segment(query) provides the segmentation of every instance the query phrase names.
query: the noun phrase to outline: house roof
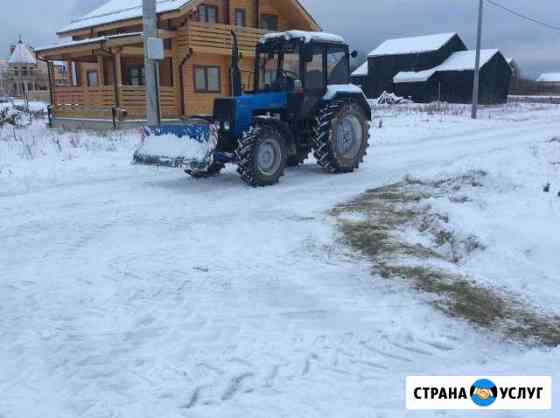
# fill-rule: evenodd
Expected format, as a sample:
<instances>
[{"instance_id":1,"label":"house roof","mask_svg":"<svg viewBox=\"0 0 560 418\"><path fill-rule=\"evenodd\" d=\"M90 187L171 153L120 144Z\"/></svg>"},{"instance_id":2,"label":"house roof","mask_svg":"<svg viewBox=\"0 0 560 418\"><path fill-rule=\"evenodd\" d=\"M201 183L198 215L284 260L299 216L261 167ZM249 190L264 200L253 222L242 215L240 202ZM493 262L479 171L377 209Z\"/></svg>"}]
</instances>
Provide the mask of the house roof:
<instances>
[{"instance_id":1,"label":"house roof","mask_svg":"<svg viewBox=\"0 0 560 418\"><path fill-rule=\"evenodd\" d=\"M431 69L417 72L401 72L396 75L393 80L396 83L424 82L430 79L435 74L439 72L473 71L474 71L476 62L476 50L471 50L469 51L460 51L453 54L442 64ZM493 49L481 50L480 67L482 68L497 54L499 53L499 50Z\"/></svg>"},{"instance_id":2,"label":"house roof","mask_svg":"<svg viewBox=\"0 0 560 418\"><path fill-rule=\"evenodd\" d=\"M560 83L560 72L556 73L545 73L539 76L539 77L536 82L549 82Z\"/></svg>"},{"instance_id":3,"label":"house roof","mask_svg":"<svg viewBox=\"0 0 560 418\"><path fill-rule=\"evenodd\" d=\"M30 48L26 45L20 40L16 45L13 52L8 61L8 64L13 65L35 65L37 62L35 55Z\"/></svg>"},{"instance_id":4,"label":"house roof","mask_svg":"<svg viewBox=\"0 0 560 418\"><path fill-rule=\"evenodd\" d=\"M122 40L128 38L134 38L143 37L143 32L133 32L131 33L111 35L98 37L75 41L70 41L62 43L49 45L42 47L36 49L36 52L40 54L46 52L46 51L57 50L95 44L103 43L111 41Z\"/></svg>"},{"instance_id":5,"label":"house roof","mask_svg":"<svg viewBox=\"0 0 560 418\"><path fill-rule=\"evenodd\" d=\"M363 76L367 76L368 74L368 62L366 59L366 62L365 62L356 69L351 75L355 77Z\"/></svg>"},{"instance_id":6,"label":"house roof","mask_svg":"<svg viewBox=\"0 0 560 418\"><path fill-rule=\"evenodd\" d=\"M108 2L87 14L79 18L74 20L68 25L61 29L58 33L62 34L88 28L142 17L143 13L142 0L109 0ZM156 5L158 14L180 10L192 3L194 4L197 0L157 0ZM319 26L312 16L298 0L293 0L305 15L309 19L319 28Z\"/></svg>"},{"instance_id":7,"label":"house roof","mask_svg":"<svg viewBox=\"0 0 560 418\"><path fill-rule=\"evenodd\" d=\"M444 33L442 34L437 34L386 40L377 48L369 53L369 57L385 56L390 55L399 55L437 51L448 43L457 33Z\"/></svg>"},{"instance_id":8,"label":"house roof","mask_svg":"<svg viewBox=\"0 0 560 418\"><path fill-rule=\"evenodd\" d=\"M109 0L108 2L87 14L79 18L72 21L71 23L60 30L59 34L115 22L142 17L143 11L143 4L142 0ZM178 10L194 0L158 0L156 3L157 12L161 13Z\"/></svg>"}]
</instances>

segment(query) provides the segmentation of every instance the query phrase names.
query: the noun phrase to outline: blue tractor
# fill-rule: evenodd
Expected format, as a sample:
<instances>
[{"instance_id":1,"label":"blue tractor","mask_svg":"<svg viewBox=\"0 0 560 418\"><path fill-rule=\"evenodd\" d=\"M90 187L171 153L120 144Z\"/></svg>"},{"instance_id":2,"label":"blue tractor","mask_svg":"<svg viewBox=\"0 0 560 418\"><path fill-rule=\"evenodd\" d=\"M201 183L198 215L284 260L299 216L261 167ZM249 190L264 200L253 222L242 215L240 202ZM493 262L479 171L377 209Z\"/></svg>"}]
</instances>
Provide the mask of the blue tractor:
<instances>
[{"instance_id":1,"label":"blue tractor","mask_svg":"<svg viewBox=\"0 0 560 418\"><path fill-rule=\"evenodd\" d=\"M230 72L233 97L216 98L212 117L191 118L183 124L146 127L144 145L134 154L135 163L168 166L181 168L194 177L201 178L217 175L227 163L237 164L237 170L243 181L253 187L276 185L286 168L301 165L312 152L318 164L330 173L349 173L358 168L367 153L371 110L361 88L350 84L350 58L353 54L340 36L323 33L290 31L265 35L257 45L254 76L254 92L242 92L239 64L240 56L235 35Z\"/></svg>"}]
</instances>

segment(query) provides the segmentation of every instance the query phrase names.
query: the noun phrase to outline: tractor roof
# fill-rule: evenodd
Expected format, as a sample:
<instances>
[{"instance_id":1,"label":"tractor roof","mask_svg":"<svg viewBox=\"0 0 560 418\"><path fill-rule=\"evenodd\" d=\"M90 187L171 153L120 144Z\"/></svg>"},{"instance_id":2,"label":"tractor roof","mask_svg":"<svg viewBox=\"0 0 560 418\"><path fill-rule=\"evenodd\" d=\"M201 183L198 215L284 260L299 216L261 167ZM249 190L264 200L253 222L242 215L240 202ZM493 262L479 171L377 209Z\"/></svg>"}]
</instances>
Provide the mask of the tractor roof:
<instances>
[{"instance_id":1,"label":"tractor roof","mask_svg":"<svg viewBox=\"0 0 560 418\"><path fill-rule=\"evenodd\" d=\"M268 43L266 42L282 39L287 41L294 40L300 40L306 43L312 42L336 44L346 44L344 38L338 35L324 32L312 32L296 30L290 30L292 31L268 33L261 38L260 43Z\"/></svg>"}]
</instances>

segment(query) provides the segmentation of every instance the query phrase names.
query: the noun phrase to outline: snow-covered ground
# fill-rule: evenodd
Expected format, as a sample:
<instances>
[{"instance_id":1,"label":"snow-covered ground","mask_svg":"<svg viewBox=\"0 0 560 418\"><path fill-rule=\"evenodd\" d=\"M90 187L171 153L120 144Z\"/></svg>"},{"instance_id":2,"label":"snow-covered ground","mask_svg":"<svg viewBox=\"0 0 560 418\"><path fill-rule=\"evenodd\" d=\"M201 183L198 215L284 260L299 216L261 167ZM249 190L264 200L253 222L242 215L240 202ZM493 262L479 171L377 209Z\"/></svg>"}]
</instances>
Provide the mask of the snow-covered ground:
<instances>
[{"instance_id":1,"label":"snow-covered ground","mask_svg":"<svg viewBox=\"0 0 560 418\"><path fill-rule=\"evenodd\" d=\"M548 314L560 315L559 276L560 228L560 142L550 140L560 136L560 106L516 105L483 110L481 120L470 121L467 107L385 107L375 110L372 147L364 167L353 175L333 176L325 174L311 162L288 172L277 187L252 190L241 183L232 166L221 176L198 182L177 171L129 165L140 135L135 132L105 134L48 131L38 122L22 131L5 127L0 134L0 404L1 418L130 417L363 417L374 418L479 416L463 412L406 412L403 386L407 375L548 375L560 378L560 350L504 341L502 337L436 311L428 298L401 282L371 275L372 264L345 246L329 210L369 189L400 181L406 175L429 180L482 169L488 173L480 190L469 190L462 205L434 198L433 209L449 215L450 225L462 233L478 235L486 249L476 252L460 266L483 284L517 293ZM557 409L546 412L492 412L492 416L503 418L558 417ZM550 181L550 194L541 190ZM560 397L556 384L554 400Z\"/></svg>"}]
</instances>

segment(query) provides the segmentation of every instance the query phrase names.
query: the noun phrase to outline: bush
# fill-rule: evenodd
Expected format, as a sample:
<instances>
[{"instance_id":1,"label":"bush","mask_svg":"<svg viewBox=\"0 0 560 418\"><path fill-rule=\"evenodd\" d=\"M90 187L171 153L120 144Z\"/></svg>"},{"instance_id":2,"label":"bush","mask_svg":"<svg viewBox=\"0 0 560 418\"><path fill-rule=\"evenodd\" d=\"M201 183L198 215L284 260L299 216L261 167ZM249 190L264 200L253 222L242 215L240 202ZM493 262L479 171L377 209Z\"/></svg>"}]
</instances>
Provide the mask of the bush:
<instances>
[{"instance_id":1,"label":"bush","mask_svg":"<svg viewBox=\"0 0 560 418\"><path fill-rule=\"evenodd\" d=\"M37 119L41 119L45 117L45 112L41 110L39 111L30 111L26 110L23 106L7 106L9 107L0 108L0 129L5 125L10 125L14 127L23 127L27 126L31 124L33 120Z\"/></svg>"}]
</instances>

